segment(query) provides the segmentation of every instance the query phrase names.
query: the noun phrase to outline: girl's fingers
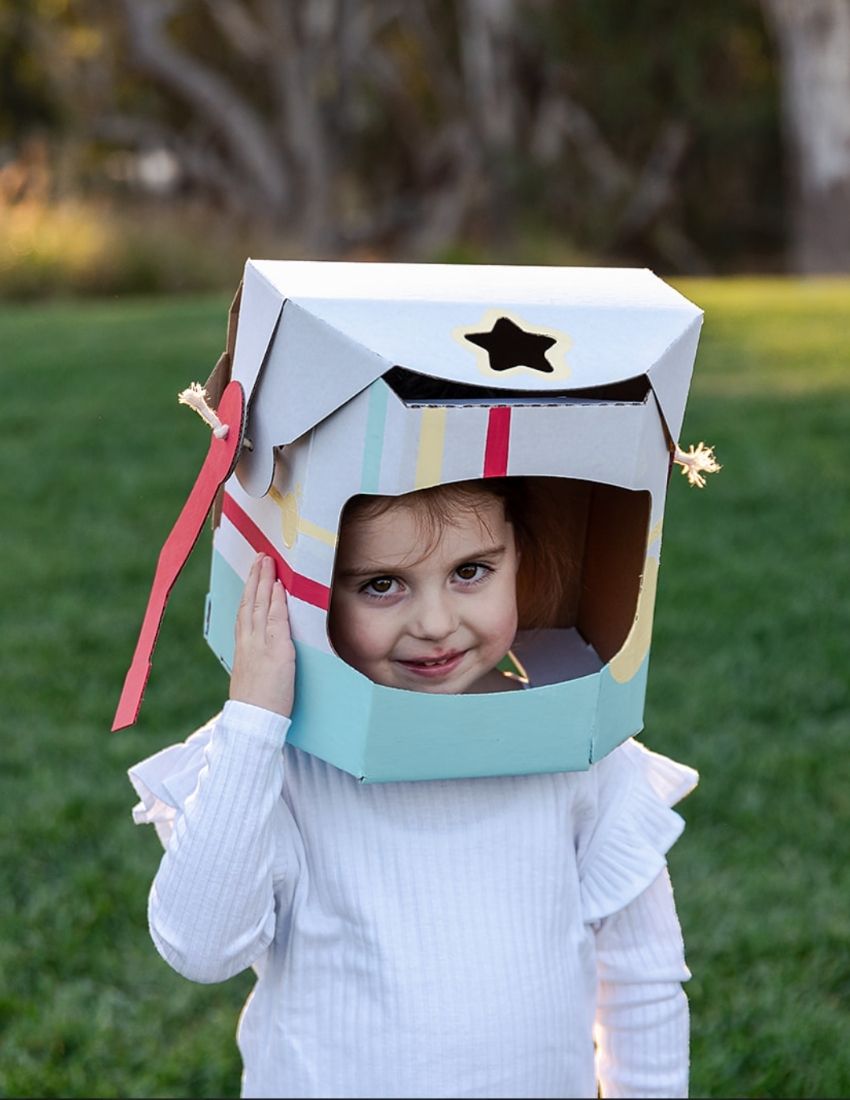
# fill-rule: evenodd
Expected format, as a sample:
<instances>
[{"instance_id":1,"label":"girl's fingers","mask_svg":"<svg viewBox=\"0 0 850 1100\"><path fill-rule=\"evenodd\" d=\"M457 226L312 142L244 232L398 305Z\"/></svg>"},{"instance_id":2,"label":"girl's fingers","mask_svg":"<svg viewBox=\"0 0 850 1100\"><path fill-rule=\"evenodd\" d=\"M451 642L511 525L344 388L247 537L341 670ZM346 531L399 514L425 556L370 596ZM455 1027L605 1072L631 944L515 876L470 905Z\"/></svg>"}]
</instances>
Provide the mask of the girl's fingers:
<instances>
[{"instance_id":1,"label":"girl's fingers","mask_svg":"<svg viewBox=\"0 0 850 1100\"><path fill-rule=\"evenodd\" d=\"M280 618L288 619L288 606L284 587L280 580L275 580L272 589L272 607L276 616Z\"/></svg>"},{"instance_id":2,"label":"girl's fingers","mask_svg":"<svg viewBox=\"0 0 850 1100\"><path fill-rule=\"evenodd\" d=\"M260 555L257 555L250 569L244 586L242 599L237 614L237 625L242 630L250 628L256 599L257 588L260 574Z\"/></svg>"},{"instance_id":3,"label":"girl's fingers","mask_svg":"<svg viewBox=\"0 0 850 1100\"><path fill-rule=\"evenodd\" d=\"M249 703L288 716L292 713L295 669L295 652L291 637L285 591L282 584L276 579L273 559L258 556L250 570L239 612L236 642L231 680L230 698Z\"/></svg>"},{"instance_id":4,"label":"girl's fingers","mask_svg":"<svg viewBox=\"0 0 850 1100\"><path fill-rule=\"evenodd\" d=\"M278 638L284 635L289 635L289 628L288 607L284 587L280 581L276 580L273 586L266 628L268 638Z\"/></svg>"},{"instance_id":5,"label":"girl's fingers","mask_svg":"<svg viewBox=\"0 0 850 1100\"><path fill-rule=\"evenodd\" d=\"M254 598L253 613L253 621L255 629L264 629L269 609L275 577L274 563L270 557L264 556L260 562L258 582Z\"/></svg>"},{"instance_id":6,"label":"girl's fingers","mask_svg":"<svg viewBox=\"0 0 850 1100\"><path fill-rule=\"evenodd\" d=\"M289 623L285 592L282 584L277 580L274 560L269 556L258 554L249 570L237 616L237 631L246 644L251 637L261 643L265 640L289 638Z\"/></svg>"}]
</instances>

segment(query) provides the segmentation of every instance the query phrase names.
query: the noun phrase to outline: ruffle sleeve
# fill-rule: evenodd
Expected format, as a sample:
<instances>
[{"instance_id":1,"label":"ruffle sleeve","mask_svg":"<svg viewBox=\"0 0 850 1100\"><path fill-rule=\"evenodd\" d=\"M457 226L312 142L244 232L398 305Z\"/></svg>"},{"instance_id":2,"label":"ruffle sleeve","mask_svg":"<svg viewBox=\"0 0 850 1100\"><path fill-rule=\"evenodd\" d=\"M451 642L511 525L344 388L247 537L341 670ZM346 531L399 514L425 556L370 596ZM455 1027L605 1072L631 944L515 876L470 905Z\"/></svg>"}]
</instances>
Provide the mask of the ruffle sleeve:
<instances>
[{"instance_id":1,"label":"ruffle sleeve","mask_svg":"<svg viewBox=\"0 0 850 1100\"><path fill-rule=\"evenodd\" d=\"M671 808L694 789L699 776L693 769L650 751L631 739L596 764L596 809L594 826L579 859L583 920L592 924L622 909L637 897L655 880L666 864L666 854L685 828L683 818Z\"/></svg>"},{"instance_id":2,"label":"ruffle sleeve","mask_svg":"<svg viewBox=\"0 0 850 1100\"><path fill-rule=\"evenodd\" d=\"M127 774L140 800L131 810L135 824L153 824L163 845L168 843L176 816L183 810L186 800L197 787L201 771L206 763L206 750L219 715L218 714L185 741L168 747L132 766Z\"/></svg>"}]
</instances>

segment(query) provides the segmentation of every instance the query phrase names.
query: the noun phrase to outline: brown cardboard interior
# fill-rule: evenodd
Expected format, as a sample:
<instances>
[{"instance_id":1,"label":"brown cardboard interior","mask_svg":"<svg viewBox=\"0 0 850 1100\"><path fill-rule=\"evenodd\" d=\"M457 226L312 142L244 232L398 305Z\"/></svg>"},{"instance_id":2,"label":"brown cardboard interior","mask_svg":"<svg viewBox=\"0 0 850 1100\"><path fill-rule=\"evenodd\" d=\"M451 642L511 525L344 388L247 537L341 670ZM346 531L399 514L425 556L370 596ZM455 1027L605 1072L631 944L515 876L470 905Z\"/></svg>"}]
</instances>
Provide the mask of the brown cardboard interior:
<instances>
[{"instance_id":1,"label":"brown cardboard interior","mask_svg":"<svg viewBox=\"0 0 850 1100\"><path fill-rule=\"evenodd\" d=\"M546 539L555 541L562 550L562 595L546 626L558 628L576 628L585 640L591 643L603 662L607 662L620 650L634 621L647 546L647 534L651 503L650 494L609 485L564 478L527 478ZM521 628L532 625L524 620L524 607L531 602L524 585L531 589L540 583L537 578L520 578L518 588Z\"/></svg>"},{"instance_id":2,"label":"brown cardboard interior","mask_svg":"<svg viewBox=\"0 0 850 1100\"><path fill-rule=\"evenodd\" d=\"M621 648L634 621L646 555L651 499L649 492L628 490L610 485L594 484L590 498L582 570L581 590L575 623L582 636L592 644L604 662L609 661Z\"/></svg>"}]
</instances>

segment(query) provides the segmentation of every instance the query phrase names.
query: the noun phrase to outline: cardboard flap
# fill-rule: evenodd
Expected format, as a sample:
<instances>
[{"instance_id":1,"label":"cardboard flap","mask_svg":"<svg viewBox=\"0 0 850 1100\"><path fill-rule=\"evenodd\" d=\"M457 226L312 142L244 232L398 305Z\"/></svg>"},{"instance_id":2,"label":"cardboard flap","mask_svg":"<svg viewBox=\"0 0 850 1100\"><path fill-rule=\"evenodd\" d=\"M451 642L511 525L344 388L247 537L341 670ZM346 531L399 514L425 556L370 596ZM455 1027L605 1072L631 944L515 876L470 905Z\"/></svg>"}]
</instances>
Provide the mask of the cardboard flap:
<instances>
[{"instance_id":1,"label":"cardboard flap","mask_svg":"<svg viewBox=\"0 0 850 1100\"><path fill-rule=\"evenodd\" d=\"M204 389L211 407L216 410L220 403L223 392L230 379L231 373L231 358L225 350L220 356L215 366L204 384Z\"/></svg>"},{"instance_id":2,"label":"cardboard flap","mask_svg":"<svg viewBox=\"0 0 850 1100\"><path fill-rule=\"evenodd\" d=\"M311 429L385 373L389 365L382 357L358 344L290 301L286 301L259 380L256 384L246 431L254 449L244 453L236 470L244 490L259 498L268 492L274 473L274 447L289 444Z\"/></svg>"},{"instance_id":3,"label":"cardboard flap","mask_svg":"<svg viewBox=\"0 0 850 1100\"><path fill-rule=\"evenodd\" d=\"M684 416L685 408L702 322L702 315L694 319L684 333L675 340L648 371L648 376L672 443L678 442Z\"/></svg>"},{"instance_id":4,"label":"cardboard flap","mask_svg":"<svg viewBox=\"0 0 850 1100\"><path fill-rule=\"evenodd\" d=\"M240 282L229 309L226 338L226 346L225 350L232 364L234 358L236 337L238 328L238 320L243 288L243 279Z\"/></svg>"},{"instance_id":5,"label":"cardboard flap","mask_svg":"<svg viewBox=\"0 0 850 1100\"><path fill-rule=\"evenodd\" d=\"M646 269L561 268L446 265L252 261L254 275L259 273L284 297L361 346L381 356L387 363L434 378L492 389L523 390L537 393L598 387L645 375L700 315L698 308Z\"/></svg>"},{"instance_id":6,"label":"cardboard flap","mask_svg":"<svg viewBox=\"0 0 850 1100\"><path fill-rule=\"evenodd\" d=\"M242 287L240 313L236 333L231 378L240 382L245 395L246 406L250 406L252 396L283 306L283 297L256 270L249 260L246 265ZM229 324L228 339L229 344L232 330Z\"/></svg>"},{"instance_id":7,"label":"cardboard flap","mask_svg":"<svg viewBox=\"0 0 850 1100\"><path fill-rule=\"evenodd\" d=\"M208 400L213 409L217 409L224 391L231 378L231 372L235 348L235 344L238 321L238 314L242 291L241 281L229 310L225 351L220 356L204 385Z\"/></svg>"},{"instance_id":8,"label":"cardboard flap","mask_svg":"<svg viewBox=\"0 0 850 1100\"><path fill-rule=\"evenodd\" d=\"M536 687L559 683L600 672L603 663L591 644L584 639L575 628L519 631L512 650L528 676L530 685Z\"/></svg>"}]
</instances>

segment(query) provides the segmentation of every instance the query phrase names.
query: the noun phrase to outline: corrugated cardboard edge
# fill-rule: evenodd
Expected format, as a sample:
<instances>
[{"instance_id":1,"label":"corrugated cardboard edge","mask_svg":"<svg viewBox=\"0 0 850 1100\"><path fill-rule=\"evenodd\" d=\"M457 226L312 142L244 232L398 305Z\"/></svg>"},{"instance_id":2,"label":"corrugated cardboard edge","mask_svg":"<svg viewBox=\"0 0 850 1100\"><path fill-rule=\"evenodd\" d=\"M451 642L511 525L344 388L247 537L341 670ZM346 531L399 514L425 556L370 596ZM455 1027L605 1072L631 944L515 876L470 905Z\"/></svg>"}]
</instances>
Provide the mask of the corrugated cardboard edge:
<instances>
[{"instance_id":1,"label":"corrugated cardboard edge","mask_svg":"<svg viewBox=\"0 0 850 1100\"><path fill-rule=\"evenodd\" d=\"M241 279L229 309L225 348L205 383L205 388L210 404L214 409L218 409L222 394L231 378L232 367L243 284ZM224 489L223 484L215 496L211 511L211 524L213 531L219 526Z\"/></svg>"}]
</instances>

